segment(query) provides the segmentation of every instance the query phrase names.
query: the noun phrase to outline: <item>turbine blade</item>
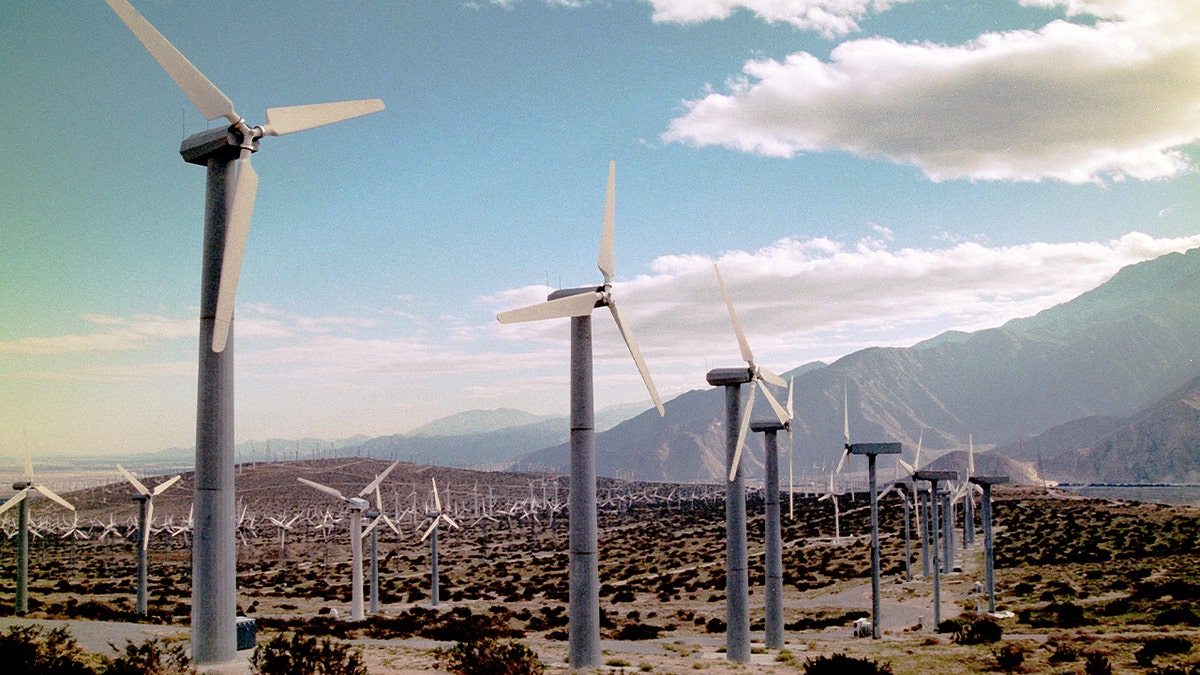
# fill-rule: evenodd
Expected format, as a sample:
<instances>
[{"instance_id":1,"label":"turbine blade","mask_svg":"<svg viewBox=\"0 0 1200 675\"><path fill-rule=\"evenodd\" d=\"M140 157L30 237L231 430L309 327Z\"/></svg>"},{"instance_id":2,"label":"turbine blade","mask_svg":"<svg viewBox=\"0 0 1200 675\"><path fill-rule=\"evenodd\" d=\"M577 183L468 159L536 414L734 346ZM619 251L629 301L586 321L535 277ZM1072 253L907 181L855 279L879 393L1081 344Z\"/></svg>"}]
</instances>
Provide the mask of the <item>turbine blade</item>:
<instances>
[{"instance_id":1,"label":"turbine blade","mask_svg":"<svg viewBox=\"0 0 1200 675\"><path fill-rule=\"evenodd\" d=\"M175 475L175 476L160 484L153 489L152 493L156 496L160 494L177 482L181 480L181 475Z\"/></svg>"},{"instance_id":2,"label":"turbine blade","mask_svg":"<svg viewBox=\"0 0 1200 675\"><path fill-rule=\"evenodd\" d=\"M49 488L43 485L35 485L32 488L71 511L75 510L74 506L63 498L58 495Z\"/></svg>"},{"instance_id":3,"label":"turbine blade","mask_svg":"<svg viewBox=\"0 0 1200 675\"><path fill-rule=\"evenodd\" d=\"M141 546L143 551L148 551L151 526L153 519L153 500L147 500L146 507L146 517L142 529L142 539Z\"/></svg>"},{"instance_id":4,"label":"turbine blade","mask_svg":"<svg viewBox=\"0 0 1200 675\"><path fill-rule=\"evenodd\" d=\"M381 517L389 528L393 530L397 536L401 536L401 532L397 525L385 514L381 513Z\"/></svg>"},{"instance_id":5,"label":"turbine blade","mask_svg":"<svg viewBox=\"0 0 1200 675\"><path fill-rule=\"evenodd\" d=\"M23 458L24 480L29 483L33 483L33 472L31 455L28 444L28 437L27 428L23 428Z\"/></svg>"},{"instance_id":6,"label":"turbine blade","mask_svg":"<svg viewBox=\"0 0 1200 675\"><path fill-rule=\"evenodd\" d=\"M766 368L758 367L757 372L761 377L771 384L778 387L783 388L788 386L788 382L778 375L767 369Z\"/></svg>"},{"instance_id":7,"label":"turbine blade","mask_svg":"<svg viewBox=\"0 0 1200 675\"><path fill-rule=\"evenodd\" d=\"M244 148L238 161L234 192L228 214L225 240L219 281L212 350L219 353L225 349L234 310L234 301L249 232L258 183L258 178L250 163L250 150Z\"/></svg>"},{"instance_id":8,"label":"turbine blade","mask_svg":"<svg viewBox=\"0 0 1200 675\"><path fill-rule=\"evenodd\" d=\"M910 477L915 472L915 468L911 465L905 461L897 454L896 458L898 465L903 468Z\"/></svg>"},{"instance_id":9,"label":"turbine blade","mask_svg":"<svg viewBox=\"0 0 1200 675\"><path fill-rule=\"evenodd\" d=\"M205 118L209 120L224 117L232 124L237 124L241 119L234 110L231 101L192 64L160 33L125 0L106 0L107 4L127 26L153 57L189 98Z\"/></svg>"},{"instance_id":10,"label":"turbine blade","mask_svg":"<svg viewBox=\"0 0 1200 675\"><path fill-rule=\"evenodd\" d=\"M439 495L436 484L436 479L431 477L432 486L433 490L433 494L435 502L435 511L440 515L442 511L442 508Z\"/></svg>"},{"instance_id":11,"label":"turbine blade","mask_svg":"<svg viewBox=\"0 0 1200 675\"><path fill-rule=\"evenodd\" d=\"M729 478L729 482L735 480L740 464L740 459L749 427L753 409L756 387L751 385L746 406L739 427L739 431L734 455L730 465Z\"/></svg>"},{"instance_id":12,"label":"turbine blade","mask_svg":"<svg viewBox=\"0 0 1200 675\"><path fill-rule=\"evenodd\" d=\"M913 465L914 469L919 469L920 465L920 457L923 441L923 428L920 432L918 444Z\"/></svg>"},{"instance_id":13,"label":"turbine blade","mask_svg":"<svg viewBox=\"0 0 1200 675\"><path fill-rule=\"evenodd\" d=\"M631 330L621 319L615 301L610 298L608 305L609 309L633 359L660 416L665 416L665 411L660 396L648 370L647 366L635 340Z\"/></svg>"},{"instance_id":14,"label":"turbine blade","mask_svg":"<svg viewBox=\"0 0 1200 675\"><path fill-rule=\"evenodd\" d=\"M400 460L396 460L389 466L370 483L359 492L358 496L362 497L373 491L376 491L377 488L393 469L399 464Z\"/></svg>"},{"instance_id":15,"label":"turbine blade","mask_svg":"<svg viewBox=\"0 0 1200 675\"><path fill-rule=\"evenodd\" d=\"M793 419L794 415L793 397L794 391L794 376L788 380L788 393L786 409L789 420ZM789 428L789 434L790 432L790 426Z\"/></svg>"},{"instance_id":16,"label":"turbine blade","mask_svg":"<svg viewBox=\"0 0 1200 675\"><path fill-rule=\"evenodd\" d=\"M298 481L313 488L342 500L346 502L346 497L337 489L320 484L302 477L297 477Z\"/></svg>"},{"instance_id":17,"label":"turbine blade","mask_svg":"<svg viewBox=\"0 0 1200 675\"><path fill-rule=\"evenodd\" d=\"M134 476L120 465L118 463L117 467L131 485L141 494L147 496L151 494L150 490Z\"/></svg>"},{"instance_id":18,"label":"turbine blade","mask_svg":"<svg viewBox=\"0 0 1200 675\"><path fill-rule=\"evenodd\" d=\"M433 532L438 526L440 522L436 517L431 525L420 538L420 542L426 540Z\"/></svg>"},{"instance_id":19,"label":"turbine blade","mask_svg":"<svg viewBox=\"0 0 1200 675\"><path fill-rule=\"evenodd\" d=\"M787 412L770 391L760 378L756 378L755 383L763 392L781 424L786 425L790 422L790 418Z\"/></svg>"},{"instance_id":20,"label":"turbine blade","mask_svg":"<svg viewBox=\"0 0 1200 675\"><path fill-rule=\"evenodd\" d=\"M603 294L599 292L568 296L526 307L499 313L496 319L503 324L590 315L597 302L603 299Z\"/></svg>"},{"instance_id":21,"label":"turbine blade","mask_svg":"<svg viewBox=\"0 0 1200 675\"><path fill-rule=\"evenodd\" d=\"M840 474L841 471L844 465L845 461L849 454L849 445L847 445L839 460L839 461L835 470L835 473Z\"/></svg>"},{"instance_id":22,"label":"turbine blade","mask_svg":"<svg viewBox=\"0 0 1200 675\"><path fill-rule=\"evenodd\" d=\"M457 523L451 518L447 515L443 514L440 517L444 519L445 522L456 529L461 529Z\"/></svg>"},{"instance_id":23,"label":"turbine blade","mask_svg":"<svg viewBox=\"0 0 1200 675\"><path fill-rule=\"evenodd\" d=\"M845 387L844 390L844 442L848 449L850 436L848 418L848 393Z\"/></svg>"},{"instance_id":24,"label":"turbine blade","mask_svg":"<svg viewBox=\"0 0 1200 675\"><path fill-rule=\"evenodd\" d=\"M30 488L26 488L19 491L2 505L0 505L0 513L3 513L26 498Z\"/></svg>"},{"instance_id":25,"label":"turbine blade","mask_svg":"<svg viewBox=\"0 0 1200 675\"><path fill-rule=\"evenodd\" d=\"M610 283L615 273L615 161L610 161L604 216L598 259L598 267L604 277L606 285Z\"/></svg>"},{"instance_id":26,"label":"turbine blade","mask_svg":"<svg viewBox=\"0 0 1200 675\"><path fill-rule=\"evenodd\" d=\"M369 535L372 530L377 526L380 521L380 517L375 517L371 522L365 529L364 527L360 537L364 538Z\"/></svg>"},{"instance_id":27,"label":"turbine blade","mask_svg":"<svg viewBox=\"0 0 1200 675\"><path fill-rule=\"evenodd\" d=\"M716 263L714 263L714 268L723 297L727 306L743 358L749 365L754 366L753 356L752 352L746 339L739 320L733 306L731 299Z\"/></svg>"},{"instance_id":28,"label":"turbine blade","mask_svg":"<svg viewBox=\"0 0 1200 675\"><path fill-rule=\"evenodd\" d=\"M271 108L266 111L266 123L262 127L262 134L277 136L318 127L382 111L385 107L383 101L377 98L276 108Z\"/></svg>"},{"instance_id":29,"label":"turbine blade","mask_svg":"<svg viewBox=\"0 0 1200 675\"><path fill-rule=\"evenodd\" d=\"M973 435L969 433L968 467L968 477L973 476L975 472L974 465L973 439Z\"/></svg>"}]
</instances>

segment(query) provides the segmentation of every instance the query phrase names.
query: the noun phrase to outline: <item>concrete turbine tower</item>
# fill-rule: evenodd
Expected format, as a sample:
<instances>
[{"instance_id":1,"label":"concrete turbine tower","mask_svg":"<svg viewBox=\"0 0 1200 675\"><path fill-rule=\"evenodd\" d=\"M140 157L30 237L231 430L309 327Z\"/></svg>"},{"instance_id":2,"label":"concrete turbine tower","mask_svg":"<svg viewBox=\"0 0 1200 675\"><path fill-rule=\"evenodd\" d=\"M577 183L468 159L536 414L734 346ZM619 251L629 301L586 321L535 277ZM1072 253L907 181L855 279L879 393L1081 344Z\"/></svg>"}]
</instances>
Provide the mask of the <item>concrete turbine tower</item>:
<instances>
[{"instance_id":1,"label":"concrete turbine tower","mask_svg":"<svg viewBox=\"0 0 1200 675\"><path fill-rule=\"evenodd\" d=\"M757 366L718 267L714 265L719 287L724 298L746 367L713 369L705 377L710 386L725 386L726 444L728 471L726 491L726 659L743 664L750 662L748 557L747 550L745 483L740 461L750 424L756 390L761 389L781 424L787 425L791 418L767 387L767 383L782 387L788 386L787 382L767 369ZM751 384L744 412L740 411L742 384Z\"/></svg>"},{"instance_id":2,"label":"concrete turbine tower","mask_svg":"<svg viewBox=\"0 0 1200 675\"><path fill-rule=\"evenodd\" d=\"M499 323L511 323L571 317L571 325L570 488L569 495L569 590L568 611L569 663L574 670L600 666L600 643L597 513L594 444L594 412L592 375L591 314L596 307L608 307L660 415L664 414L662 403L631 330L619 315L612 290L612 279L615 273L615 162L610 162L603 224L597 265L604 278L603 285L560 290L551 293L546 302L497 314Z\"/></svg>"},{"instance_id":3,"label":"concrete turbine tower","mask_svg":"<svg viewBox=\"0 0 1200 675\"><path fill-rule=\"evenodd\" d=\"M28 579L29 557L29 494L36 491L73 512L75 507L46 486L34 482L31 454L29 450L27 431L23 431L24 476L23 480L12 483L12 488L18 491L0 507L0 514L15 506L18 506L18 542L15 602L15 615L22 615L28 612Z\"/></svg>"},{"instance_id":4,"label":"concrete turbine tower","mask_svg":"<svg viewBox=\"0 0 1200 675\"><path fill-rule=\"evenodd\" d=\"M181 150L184 160L207 167L204 244L202 266L200 352L199 356L195 485L196 514L192 560L192 651L195 664L216 665L235 661L237 649L236 620L236 538L235 519L232 320L236 289L246 245L259 180L249 161L261 137L292 133L380 111L385 106L377 99L267 109L265 125L252 127L234 110L232 102L125 0L105 0L110 7L209 121L224 117L231 125L200 133L184 140Z\"/></svg>"},{"instance_id":5,"label":"concrete turbine tower","mask_svg":"<svg viewBox=\"0 0 1200 675\"><path fill-rule=\"evenodd\" d=\"M116 466L137 492L132 498L139 503L139 512L140 542L138 550L136 612L143 617L148 613L148 566L149 544L154 507L152 499L181 480L181 476L177 475L159 484L152 490L147 487L123 467Z\"/></svg>"}]
</instances>

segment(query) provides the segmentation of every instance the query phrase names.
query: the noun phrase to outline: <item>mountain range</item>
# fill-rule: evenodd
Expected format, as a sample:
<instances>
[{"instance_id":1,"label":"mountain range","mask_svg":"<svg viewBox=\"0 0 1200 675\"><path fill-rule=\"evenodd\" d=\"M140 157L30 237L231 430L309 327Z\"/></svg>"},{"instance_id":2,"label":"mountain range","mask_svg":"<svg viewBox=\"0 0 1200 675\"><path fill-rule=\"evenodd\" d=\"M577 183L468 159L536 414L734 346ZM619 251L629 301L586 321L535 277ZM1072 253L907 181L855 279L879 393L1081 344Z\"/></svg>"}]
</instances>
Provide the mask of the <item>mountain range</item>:
<instances>
[{"instance_id":1,"label":"mountain range","mask_svg":"<svg viewBox=\"0 0 1200 675\"><path fill-rule=\"evenodd\" d=\"M868 348L827 364L809 364L784 374L794 378L796 409L794 440L798 465L809 469L833 466L842 451L843 395L848 401L851 442L899 441L912 449L921 435L928 457L965 448L970 433L978 449L1010 444L1064 425L1099 425L1113 452L1150 451L1152 443L1108 436L1128 419L1199 376L1200 314L1195 306L1200 295L1200 248L1124 267L1108 282L1068 302L994 328L971 333L949 332L907 348ZM688 392L666 403L666 417L644 413L596 436L597 474L649 480L693 481L718 479L724 468L723 391L710 388ZM515 465L522 469L565 470L569 447L564 443L532 453ZM1165 472L1180 473L1147 458L1138 480L1155 480ZM754 438L748 447L749 472L761 474L761 442ZM1095 468L1087 475L1132 477L1126 472ZM1086 464L1063 459L1062 471L1072 475ZM769 417L769 409L763 404L754 414ZM1056 445L1053 455L1066 451Z\"/></svg>"}]
</instances>

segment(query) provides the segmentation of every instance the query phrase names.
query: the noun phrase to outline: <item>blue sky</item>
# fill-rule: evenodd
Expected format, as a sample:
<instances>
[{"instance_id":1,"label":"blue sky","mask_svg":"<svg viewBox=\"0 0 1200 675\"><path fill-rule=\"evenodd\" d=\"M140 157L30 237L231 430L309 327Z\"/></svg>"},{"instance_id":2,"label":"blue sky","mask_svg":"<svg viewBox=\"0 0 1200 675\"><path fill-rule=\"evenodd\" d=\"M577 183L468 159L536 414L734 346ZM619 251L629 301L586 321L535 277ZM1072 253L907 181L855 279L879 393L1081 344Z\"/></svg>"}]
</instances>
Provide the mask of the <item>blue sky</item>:
<instances>
[{"instance_id":1,"label":"blue sky","mask_svg":"<svg viewBox=\"0 0 1200 675\"><path fill-rule=\"evenodd\" d=\"M500 327L494 313L539 301L552 288L600 283L596 260L608 161L617 162L617 295L665 398L703 386L706 369L740 363L711 265L719 261L758 361L778 372L873 345L907 345L950 328L977 329L1035 313L1103 282L1123 265L1200 245L1200 9L1193 0L1040 0L948 3L919 0L589 0L265 2L138 0L133 5L257 125L268 107L379 97L388 109L368 117L264 141L253 160L261 183L237 300L237 439L398 433L462 409L510 406L540 413L566 413L567 321ZM193 444L204 171L177 155L182 138L211 127L102 1L48 1L9 6L0 25L0 244L0 457L16 457L26 427L35 453L110 453ZM644 388L608 318L596 315L597 406L645 400Z\"/></svg>"}]
</instances>

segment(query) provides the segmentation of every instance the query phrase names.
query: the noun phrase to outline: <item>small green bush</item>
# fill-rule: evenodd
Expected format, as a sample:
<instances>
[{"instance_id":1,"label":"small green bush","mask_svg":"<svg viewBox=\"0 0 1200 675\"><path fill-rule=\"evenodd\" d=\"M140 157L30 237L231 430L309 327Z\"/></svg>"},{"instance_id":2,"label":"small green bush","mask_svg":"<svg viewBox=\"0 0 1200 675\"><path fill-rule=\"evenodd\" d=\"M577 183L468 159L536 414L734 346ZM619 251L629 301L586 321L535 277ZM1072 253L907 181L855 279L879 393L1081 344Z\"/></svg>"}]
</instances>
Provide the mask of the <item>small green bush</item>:
<instances>
[{"instance_id":1,"label":"small green bush","mask_svg":"<svg viewBox=\"0 0 1200 675\"><path fill-rule=\"evenodd\" d=\"M440 649L435 652L439 663L445 667L447 671L459 675L541 675L544 671L544 665L532 650L522 643L515 641L500 642L490 638L466 642L460 642L448 649Z\"/></svg>"},{"instance_id":2,"label":"small green bush","mask_svg":"<svg viewBox=\"0 0 1200 675\"><path fill-rule=\"evenodd\" d=\"M251 660L253 671L262 675L368 675L359 650L351 648L347 645L333 641L327 637L319 638L307 637L295 632L290 638L283 635L275 635L267 643L256 648Z\"/></svg>"},{"instance_id":3,"label":"small green bush","mask_svg":"<svg viewBox=\"0 0 1200 675\"><path fill-rule=\"evenodd\" d=\"M1149 640L1134 654L1136 662L1145 669L1153 666L1154 657L1165 654L1184 654L1190 651L1192 647L1191 641L1186 638L1169 636Z\"/></svg>"},{"instance_id":4,"label":"small green bush","mask_svg":"<svg viewBox=\"0 0 1200 675\"><path fill-rule=\"evenodd\" d=\"M866 659L850 657L843 653L836 653L830 657L822 655L815 658L806 659L804 666L804 675L892 675L892 670L890 664L873 661Z\"/></svg>"},{"instance_id":5,"label":"small green bush","mask_svg":"<svg viewBox=\"0 0 1200 675\"><path fill-rule=\"evenodd\" d=\"M1107 657L1102 654L1096 652L1086 653L1084 671L1085 675L1112 675L1112 670L1111 663Z\"/></svg>"},{"instance_id":6,"label":"small green bush","mask_svg":"<svg viewBox=\"0 0 1200 675\"><path fill-rule=\"evenodd\" d=\"M10 626L6 634L0 636L0 662L7 673L26 673L40 675L94 675L95 670L74 639L65 628L57 628L47 631L36 625Z\"/></svg>"},{"instance_id":7,"label":"small green bush","mask_svg":"<svg viewBox=\"0 0 1200 675\"><path fill-rule=\"evenodd\" d=\"M963 616L950 630L944 630L940 632L952 632L951 641L962 645L993 644L1002 638L1002 630L1000 624L990 617L972 614ZM949 624L945 620L942 625ZM939 626L939 631L943 627Z\"/></svg>"},{"instance_id":8,"label":"small green bush","mask_svg":"<svg viewBox=\"0 0 1200 675\"><path fill-rule=\"evenodd\" d=\"M103 669L104 675L193 675L197 672L190 665L186 650L182 644L162 645L154 638L139 645L127 640L124 651L114 658L107 659Z\"/></svg>"},{"instance_id":9,"label":"small green bush","mask_svg":"<svg viewBox=\"0 0 1200 675\"><path fill-rule=\"evenodd\" d=\"M998 667L1005 672L1013 672L1019 669L1024 662L1025 656L1025 648L1018 644L1014 643L1007 643L992 651Z\"/></svg>"}]
</instances>

